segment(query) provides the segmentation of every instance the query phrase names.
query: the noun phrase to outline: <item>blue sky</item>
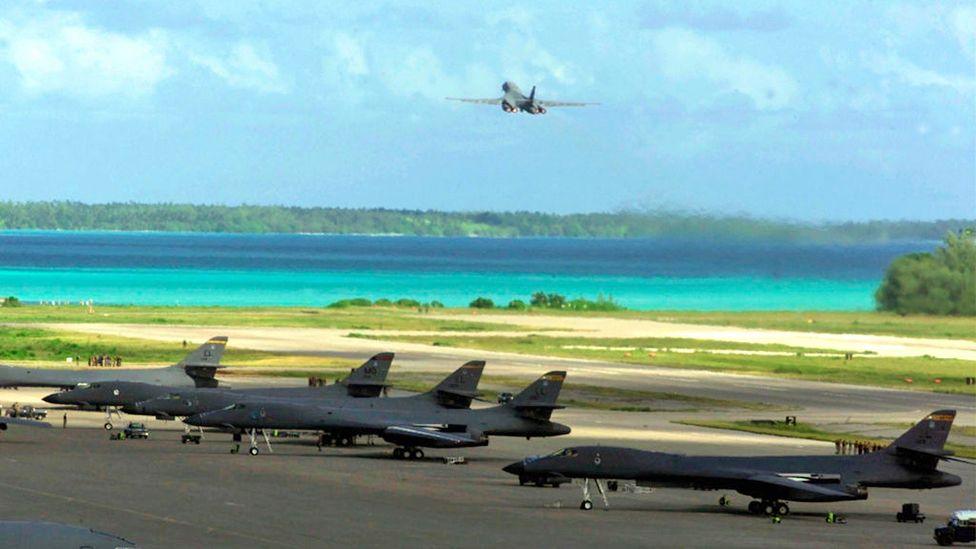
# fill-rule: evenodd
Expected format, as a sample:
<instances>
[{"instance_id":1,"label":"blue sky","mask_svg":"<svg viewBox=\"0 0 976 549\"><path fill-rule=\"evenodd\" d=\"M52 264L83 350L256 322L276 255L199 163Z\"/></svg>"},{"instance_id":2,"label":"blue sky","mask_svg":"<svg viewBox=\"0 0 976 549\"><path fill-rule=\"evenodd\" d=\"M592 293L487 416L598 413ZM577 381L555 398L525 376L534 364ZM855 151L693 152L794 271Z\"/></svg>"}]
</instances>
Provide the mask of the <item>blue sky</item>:
<instances>
[{"instance_id":1,"label":"blue sky","mask_svg":"<svg viewBox=\"0 0 976 549\"><path fill-rule=\"evenodd\" d=\"M137 2L35 1L0 4L0 199L237 203L475 210L609 211L626 208L697 210L810 220L976 217L976 6L971 2L625 2L580 4L569 2L408 2L148 1ZM551 110L546 116L512 116L492 107L445 102L444 96L496 97L504 79L539 88L539 97L602 102L596 108Z\"/></svg>"}]
</instances>

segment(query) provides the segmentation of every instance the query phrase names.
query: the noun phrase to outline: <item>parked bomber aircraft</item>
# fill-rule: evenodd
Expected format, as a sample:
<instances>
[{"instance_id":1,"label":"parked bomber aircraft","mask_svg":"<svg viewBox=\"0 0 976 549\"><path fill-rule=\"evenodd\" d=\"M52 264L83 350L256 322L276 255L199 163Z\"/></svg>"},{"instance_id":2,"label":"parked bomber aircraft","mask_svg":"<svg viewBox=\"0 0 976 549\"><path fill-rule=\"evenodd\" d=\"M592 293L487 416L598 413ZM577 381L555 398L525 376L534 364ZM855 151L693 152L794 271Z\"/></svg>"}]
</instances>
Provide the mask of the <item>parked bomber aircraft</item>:
<instances>
[{"instance_id":1,"label":"parked bomber aircraft","mask_svg":"<svg viewBox=\"0 0 976 549\"><path fill-rule=\"evenodd\" d=\"M37 521L0 521L0 547L17 548L49 548L67 549L71 548L100 549L113 549L136 548L134 543L117 536L97 531L89 528L49 522Z\"/></svg>"},{"instance_id":2,"label":"parked bomber aircraft","mask_svg":"<svg viewBox=\"0 0 976 549\"><path fill-rule=\"evenodd\" d=\"M244 389L235 390L217 387L187 388L123 381L96 382L78 388L49 395L42 399L48 403L106 410L107 415L105 427L109 431L112 427L111 416L113 412L120 416L119 411L130 414L153 415L163 420L226 406L250 397L278 398L309 398L376 397L381 393L393 358L394 353L379 353L351 372L349 376L333 385L321 387L287 387ZM161 406L152 410L137 404L159 398ZM184 412L170 414L162 410Z\"/></svg>"},{"instance_id":3,"label":"parked bomber aircraft","mask_svg":"<svg viewBox=\"0 0 976 549\"><path fill-rule=\"evenodd\" d=\"M507 81L502 84L503 96L499 98L481 99L447 97L448 100L491 105L500 105L503 111L510 113L524 112L535 115L540 114L546 114L549 107L581 107L589 105L595 105L599 103L555 101L543 101L535 98L536 86L532 87L530 94L526 97L514 82Z\"/></svg>"},{"instance_id":4,"label":"parked bomber aircraft","mask_svg":"<svg viewBox=\"0 0 976 549\"><path fill-rule=\"evenodd\" d=\"M162 418L185 417L226 408L238 404L257 404L290 396L287 389L280 389L243 391L191 389L173 393L136 404L135 408L141 413L154 415ZM348 397L378 396L394 353L382 353L356 370L347 378L334 385L318 388L316 393L302 396L314 397L314 403L323 403L346 399L346 407L371 407L377 404L369 399L353 400ZM410 397L397 397L396 399L422 399L436 406L451 408L467 408L477 395L476 391L485 363L481 361L470 361L448 376L430 392ZM340 446L351 445L353 433L330 433ZM357 383L374 383L375 393L367 394ZM376 377L368 381L364 372L372 372ZM385 363L373 366L377 360L386 358ZM336 391L346 386L348 392Z\"/></svg>"},{"instance_id":5,"label":"parked bomber aircraft","mask_svg":"<svg viewBox=\"0 0 976 549\"><path fill-rule=\"evenodd\" d=\"M110 381L123 381L182 387L217 387L217 382L214 377L227 342L227 337L219 336L212 338L191 353L176 365L160 368L123 369L119 368L85 369L43 369L0 365L0 387L49 387L72 388L82 384Z\"/></svg>"},{"instance_id":6,"label":"parked bomber aircraft","mask_svg":"<svg viewBox=\"0 0 976 549\"><path fill-rule=\"evenodd\" d=\"M633 480L639 485L714 490L733 490L755 498L748 507L752 513L782 516L789 513L789 506L783 501L830 502L867 499L869 487L924 489L958 486L961 482L960 477L937 470L939 460L955 460L944 446L956 413L952 410L940 410L930 414L881 451L860 455L783 456L763 457L686 456L626 448L593 446L567 448L547 456L527 459L506 466L504 470L521 478L547 476L583 479L583 500L579 508L586 510L593 508L588 491L591 478L607 505L604 479Z\"/></svg>"},{"instance_id":7,"label":"parked bomber aircraft","mask_svg":"<svg viewBox=\"0 0 976 549\"><path fill-rule=\"evenodd\" d=\"M256 433L271 429L289 429L349 434L375 434L396 445L393 457L415 459L423 458L421 447L450 448L486 446L490 436L548 437L569 434L570 427L550 421L552 410L563 408L556 403L566 372L549 372L533 383L510 401L493 407L474 409L438 406L438 389L425 394L409 397L378 399L368 402L348 401L326 405L315 403L253 402L239 403L225 409L195 415L185 420L189 425L234 428L247 431L250 437L250 455L257 455Z\"/></svg>"}]
</instances>

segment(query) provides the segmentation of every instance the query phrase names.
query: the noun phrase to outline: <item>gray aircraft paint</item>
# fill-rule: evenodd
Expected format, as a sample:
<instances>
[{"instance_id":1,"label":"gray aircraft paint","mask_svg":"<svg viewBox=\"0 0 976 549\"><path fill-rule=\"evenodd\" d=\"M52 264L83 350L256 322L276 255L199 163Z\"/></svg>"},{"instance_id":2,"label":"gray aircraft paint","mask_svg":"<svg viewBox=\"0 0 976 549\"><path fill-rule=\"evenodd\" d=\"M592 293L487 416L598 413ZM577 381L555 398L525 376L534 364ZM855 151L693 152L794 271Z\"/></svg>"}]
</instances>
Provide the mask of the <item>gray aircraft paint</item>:
<instances>
[{"instance_id":1,"label":"gray aircraft paint","mask_svg":"<svg viewBox=\"0 0 976 549\"><path fill-rule=\"evenodd\" d=\"M161 368L124 369L120 368L78 369L61 369L35 368L0 365L0 387L50 387L71 388L83 384L90 384L98 382L121 381L180 387L215 386L216 382L213 378L227 343L227 337L219 336L211 339L189 354L184 360L173 366Z\"/></svg>"},{"instance_id":2,"label":"gray aircraft paint","mask_svg":"<svg viewBox=\"0 0 976 549\"><path fill-rule=\"evenodd\" d=\"M188 388L119 381L97 382L84 387L52 394L44 397L45 401L54 404L79 406L85 408L119 407L125 413L140 415L152 415L162 417L177 417L229 405L240 400L255 397L297 399L341 398L347 396L376 396L382 391L393 357L393 353L381 353L374 356L336 384L322 387L284 387L235 390L216 387ZM159 405L151 406L149 401Z\"/></svg>"},{"instance_id":3,"label":"gray aircraft paint","mask_svg":"<svg viewBox=\"0 0 976 549\"><path fill-rule=\"evenodd\" d=\"M497 406L475 409L437 406L437 390L411 397L349 401L333 404L311 403L257 402L239 403L227 409L213 411L190 417L186 421L189 425L243 429L290 429L349 434L375 434L392 443L407 447L455 448L487 445L489 436L547 437L569 434L569 427L550 421L551 412L562 407L555 404L566 372L550 372L541 377L509 402Z\"/></svg>"},{"instance_id":4,"label":"gray aircraft paint","mask_svg":"<svg viewBox=\"0 0 976 549\"><path fill-rule=\"evenodd\" d=\"M598 103L582 102L552 101L540 100L535 97L536 87L532 87L530 94L526 96L514 82L507 81L502 84L503 97L482 99L446 97L449 100L480 104L499 105L504 112L515 113L524 112L535 115L545 114L550 107L581 107L591 105L598 105Z\"/></svg>"},{"instance_id":5,"label":"gray aircraft paint","mask_svg":"<svg viewBox=\"0 0 976 549\"><path fill-rule=\"evenodd\" d=\"M688 456L617 447L590 446L566 448L548 456L529 458L506 466L503 470L515 475L530 477L552 475L572 478L634 480L640 485L717 490L734 490L761 500L775 500L819 502L865 500L868 487L924 489L956 486L962 482L958 476L936 470L939 460L953 460L943 448L955 414L955 410L942 410L931 413L882 451L859 455L728 457L724 456Z\"/></svg>"},{"instance_id":6,"label":"gray aircraft paint","mask_svg":"<svg viewBox=\"0 0 976 549\"><path fill-rule=\"evenodd\" d=\"M110 549L133 548L137 547L134 543L114 535L96 531L89 528L49 522L37 521L0 521L0 547L9 548L54 549Z\"/></svg>"}]
</instances>

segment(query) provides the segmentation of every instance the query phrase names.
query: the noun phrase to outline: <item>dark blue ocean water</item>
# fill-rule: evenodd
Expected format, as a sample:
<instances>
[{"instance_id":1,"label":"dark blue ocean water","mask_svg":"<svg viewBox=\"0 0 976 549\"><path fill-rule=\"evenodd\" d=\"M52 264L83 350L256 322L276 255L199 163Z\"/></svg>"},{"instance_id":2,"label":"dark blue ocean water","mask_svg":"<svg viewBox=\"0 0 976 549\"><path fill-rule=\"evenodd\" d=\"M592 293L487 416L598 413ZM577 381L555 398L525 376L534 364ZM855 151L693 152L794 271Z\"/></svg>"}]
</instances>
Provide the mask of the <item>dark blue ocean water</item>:
<instances>
[{"instance_id":1,"label":"dark blue ocean water","mask_svg":"<svg viewBox=\"0 0 976 549\"><path fill-rule=\"evenodd\" d=\"M873 307L871 296L889 262L900 254L932 249L936 243L923 241L849 245L654 239L521 239L154 233L0 231L0 294L31 300L95 300L102 303L272 305L321 305L346 297L437 299L449 305L462 305L481 294L503 302L540 290L578 297L609 295L632 308L713 309L864 309Z\"/></svg>"}]
</instances>

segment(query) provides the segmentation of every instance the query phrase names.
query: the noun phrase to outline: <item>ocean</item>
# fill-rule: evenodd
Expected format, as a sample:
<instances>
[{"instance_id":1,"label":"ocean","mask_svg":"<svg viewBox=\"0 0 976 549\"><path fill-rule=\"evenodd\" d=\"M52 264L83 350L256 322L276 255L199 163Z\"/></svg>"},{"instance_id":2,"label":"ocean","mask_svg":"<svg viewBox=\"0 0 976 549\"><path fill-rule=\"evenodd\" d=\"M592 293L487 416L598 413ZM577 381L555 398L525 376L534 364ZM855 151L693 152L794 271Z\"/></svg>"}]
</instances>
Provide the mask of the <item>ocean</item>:
<instances>
[{"instance_id":1,"label":"ocean","mask_svg":"<svg viewBox=\"0 0 976 549\"><path fill-rule=\"evenodd\" d=\"M536 290L592 299L602 295L633 309L714 310L873 310L873 294L890 260L905 253L934 249L935 241L907 241L853 245L676 239L458 238L323 235L16 231L0 231L0 295L14 295L25 301L93 301L97 304L279 306L321 306L346 298L438 300L448 306L463 306L481 295L502 304L517 298L525 300Z\"/></svg>"}]
</instances>

